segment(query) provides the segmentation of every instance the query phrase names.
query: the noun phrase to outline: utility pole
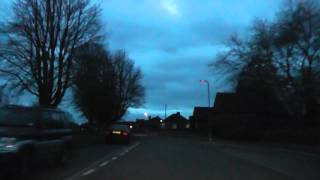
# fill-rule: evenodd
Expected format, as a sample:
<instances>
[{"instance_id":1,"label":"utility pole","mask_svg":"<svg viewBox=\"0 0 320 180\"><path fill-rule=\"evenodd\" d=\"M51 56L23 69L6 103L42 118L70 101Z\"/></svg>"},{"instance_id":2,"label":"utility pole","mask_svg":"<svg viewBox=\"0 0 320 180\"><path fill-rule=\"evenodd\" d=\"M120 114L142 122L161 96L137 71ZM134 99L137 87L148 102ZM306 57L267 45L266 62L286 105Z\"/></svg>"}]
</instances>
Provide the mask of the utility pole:
<instances>
[{"instance_id":1,"label":"utility pole","mask_svg":"<svg viewBox=\"0 0 320 180\"><path fill-rule=\"evenodd\" d=\"M206 83L207 85L207 89L208 105L209 110L210 112L210 103L211 105L210 100L210 84L208 80L200 80L201 83ZM210 143L212 140L212 132L210 120L210 114L209 112L208 122L208 129L207 127L208 131L208 137Z\"/></svg>"},{"instance_id":2,"label":"utility pole","mask_svg":"<svg viewBox=\"0 0 320 180\"><path fill-rule=\"evenodd\" d=\"M166 120L167 116L167 104L165 104L165 116L164 120Z\"/></svg>"}]
</instances>

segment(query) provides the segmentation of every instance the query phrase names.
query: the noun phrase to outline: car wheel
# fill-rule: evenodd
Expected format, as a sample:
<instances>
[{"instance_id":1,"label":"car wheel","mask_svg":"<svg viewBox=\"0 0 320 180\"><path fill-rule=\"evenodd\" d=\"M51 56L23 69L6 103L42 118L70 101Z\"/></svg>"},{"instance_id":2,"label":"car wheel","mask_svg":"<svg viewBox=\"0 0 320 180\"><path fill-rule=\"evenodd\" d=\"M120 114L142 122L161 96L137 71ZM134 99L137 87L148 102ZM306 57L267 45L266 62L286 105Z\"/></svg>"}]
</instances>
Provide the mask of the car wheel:
<instances>
[{"instance_id":1,"label":"car wheel","mask_svg":"<svg viewBox=\"0 0 320 180\"><path fill-rule=\"evenodd\" d=\"M71 155L71 148L67 147L64 147L61 151L56 161L56 165L58 166L65 165L70 161Z\"/></svg>"}]
</instances>

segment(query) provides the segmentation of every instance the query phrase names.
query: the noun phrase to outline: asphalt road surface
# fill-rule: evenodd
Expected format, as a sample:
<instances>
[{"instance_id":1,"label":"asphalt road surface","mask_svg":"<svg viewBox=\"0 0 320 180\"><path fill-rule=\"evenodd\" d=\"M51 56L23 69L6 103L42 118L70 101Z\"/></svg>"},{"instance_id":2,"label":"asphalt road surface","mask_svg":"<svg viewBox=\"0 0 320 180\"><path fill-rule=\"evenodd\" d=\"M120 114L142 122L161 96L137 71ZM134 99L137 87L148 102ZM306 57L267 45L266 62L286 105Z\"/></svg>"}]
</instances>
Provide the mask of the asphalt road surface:
<instances>
[{"instance_id":1,"label":"asphalt road surface","mask_svg":"<svg viewBox=\"0 0 320 180\"><path fill-rule=\"evenodd\" d=\"M126 147L120 148L97 161L90 166L82 170L67 178L69 180L128 180L132 179L139 180L187 180L191 179L202 180L299 180L320 180L320 156L313 154L304 153L275 148L270 148L248 147L239 145L219 143L209 143L204 140L195 138L170 136L166 135L152 135L141 139Z\"/></svg>"},{"instance_id":2,"label":"asphalt road surface","mask_svg":"<svg viewBox=\"0 0 320 180\"><path fill-rule=\"evenodd\" d=\"M230 142L220 141L207 142L207 140L194 136L175 134L152 134L139 136L129 145L114 145L98 144L82 148L76 149L72 160L67 166L61 167L52 167L48 164L43 164L35 169L32 180L140 180L228 180L320 180L320 154L289 150L276 147L268 147L255 144L234 143ZM17 180L13 177L0 179L12 179Z\"/></svg>"}]
</instances>

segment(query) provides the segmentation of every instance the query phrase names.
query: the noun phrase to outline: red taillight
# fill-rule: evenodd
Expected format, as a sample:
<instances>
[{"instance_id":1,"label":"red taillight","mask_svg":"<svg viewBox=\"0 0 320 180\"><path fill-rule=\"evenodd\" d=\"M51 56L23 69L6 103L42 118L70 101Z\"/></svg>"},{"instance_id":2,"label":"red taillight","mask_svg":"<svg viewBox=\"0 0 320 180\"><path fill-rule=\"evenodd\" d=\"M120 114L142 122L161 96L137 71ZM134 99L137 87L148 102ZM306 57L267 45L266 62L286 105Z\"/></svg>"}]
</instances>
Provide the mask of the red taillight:
<instances>
[{"instance_id":1,"label":"red taillight","mask_svg":"<svg viewBox=\"0 0 320 180\"><path fill-rule=\"evenodd\" d=\"M124 132L122 133L124 136L128 136L128 132Z\"/></svg>"}]
</instances>

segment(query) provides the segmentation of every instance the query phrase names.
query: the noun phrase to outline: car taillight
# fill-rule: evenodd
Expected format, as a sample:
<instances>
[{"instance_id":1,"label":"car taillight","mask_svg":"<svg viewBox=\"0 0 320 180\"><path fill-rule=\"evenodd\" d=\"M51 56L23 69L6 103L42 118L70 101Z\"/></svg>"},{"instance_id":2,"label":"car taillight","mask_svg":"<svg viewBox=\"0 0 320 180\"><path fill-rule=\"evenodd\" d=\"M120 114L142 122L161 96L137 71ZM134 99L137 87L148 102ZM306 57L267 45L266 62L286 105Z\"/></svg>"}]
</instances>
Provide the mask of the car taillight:
<instances>
[{"instance_id":1,"label":"car taillight","mask_svg":"<svg viewBox=\"0 0 320 180\"><path fill-rule=\"evenodd\" d=\"M126 132L121 133L125 136L128 136L128 133Z\"/></svg>"}]
</instances>

